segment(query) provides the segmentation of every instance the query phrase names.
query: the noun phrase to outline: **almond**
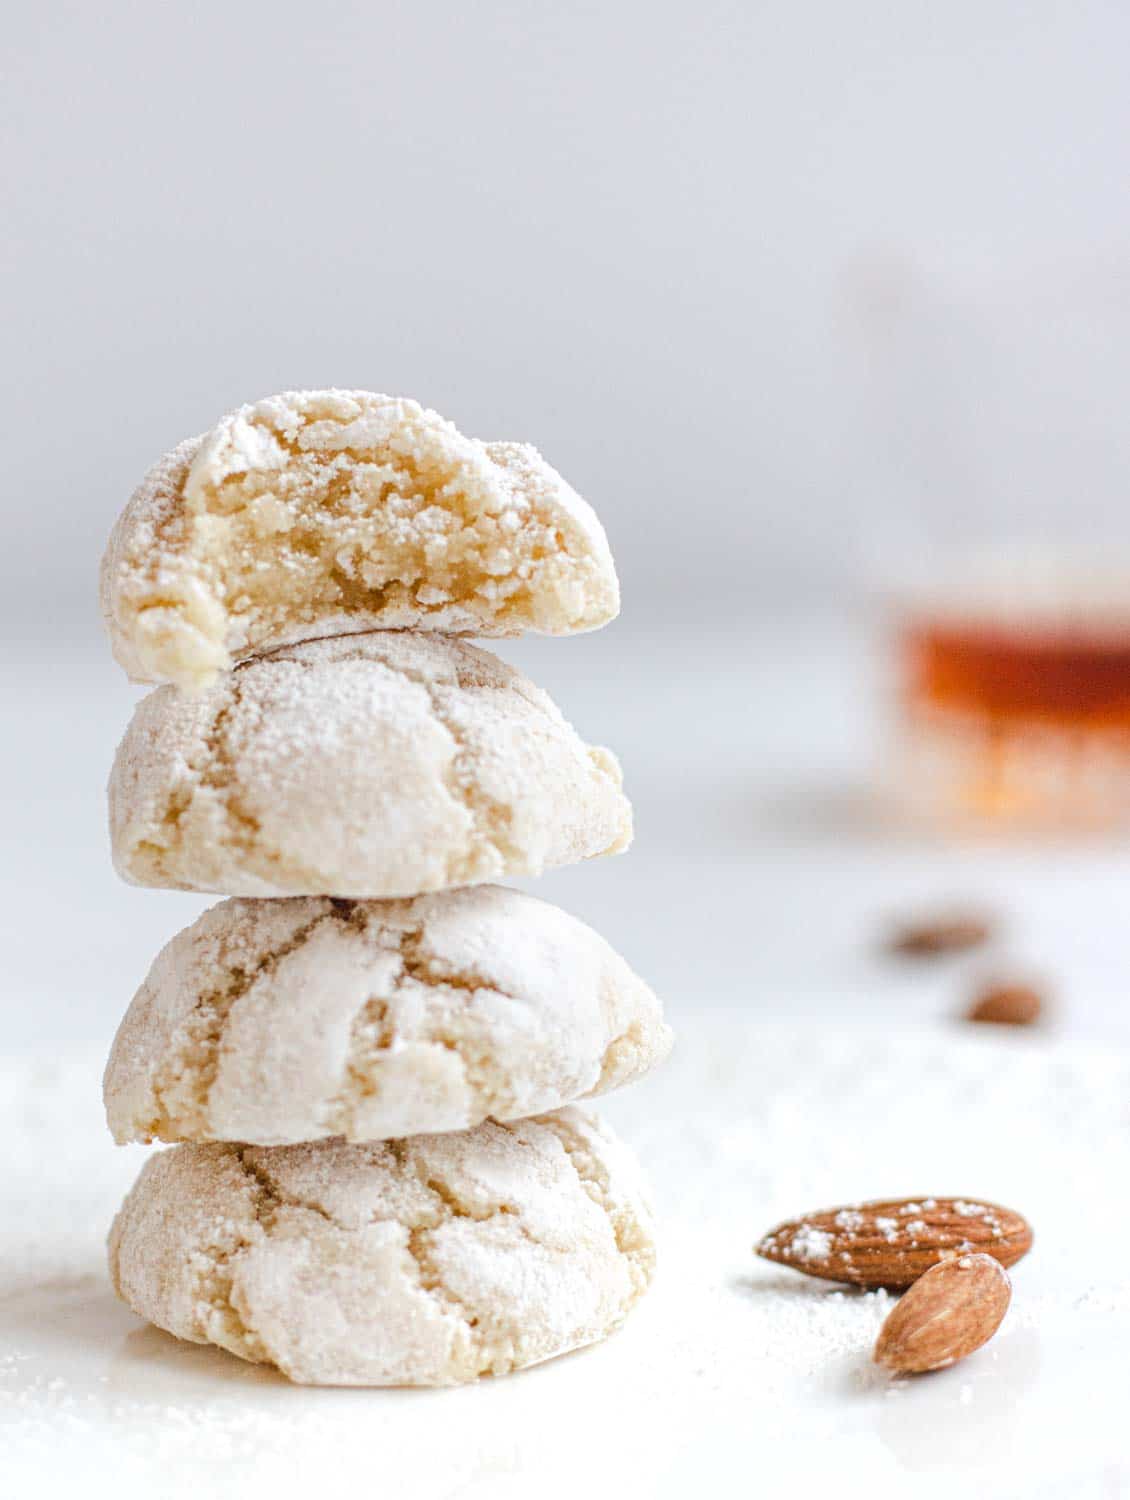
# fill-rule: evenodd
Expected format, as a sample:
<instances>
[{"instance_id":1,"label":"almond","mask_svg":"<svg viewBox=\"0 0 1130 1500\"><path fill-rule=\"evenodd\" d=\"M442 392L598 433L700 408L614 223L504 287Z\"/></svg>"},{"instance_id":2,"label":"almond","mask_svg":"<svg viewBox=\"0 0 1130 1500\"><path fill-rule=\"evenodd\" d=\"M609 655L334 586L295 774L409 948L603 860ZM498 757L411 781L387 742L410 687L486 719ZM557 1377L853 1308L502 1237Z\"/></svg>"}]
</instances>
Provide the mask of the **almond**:
<instances>
[{"instance_id":1,"label":"almond","mask_svg":"<svg viewBox=\"0 0 1130 1500\"><path fill-rule=\"evenodd\" d=\"M1040 992L1031 986L1018 983L994 983L983 988L966 1012L966 1019L973 1022L1012 1025L1032 1025L1040 1019L1043 1003Z\"/></svg>"},{"instance_id":2,"label":"almond","mask_svg":"<svg viewBox=\"0 0 1130 1500\"><path fill-rule=\"evenodd\" d=\"M942 1369L964 1358L986 1343L998 1330L1012 1298L1008 1274L993 1256L979 1253L956 1257L937 1264L910 1287L885 1319L872 1354L875 1362L898 1374L919 1373Z\"/></svg>"},{"instance_id":3,"label":"almond","mask_svg":"<svg viewBox=\"0 0 1130 1500\"><path fill-rule=\"evenodd\" d=\"M755 1251L763 1258L815 1276L869 1287L906 1288L940 1261L976 1252L986 1253L1007 1268L1020 1259L1032 1246L1032 1232L1026 1221L1016 1212L979 1200L928 1197L919 1199L875 1200L809 1214L780 1224L759 1242Z\"/></svg>"},{"instance_id":4,"label":"almond","mask_svg":"<svg viewBox=\"0 0 1130 1500\"><path fill-rule=\"evenodd\" d=\"M954 913L934 918L905 923L892 933L888 942L889 951L900 955L917 957L932 956L969 950L986 942L992 935L992 923L986 918L970 913Z\"/></svg>"}]
</instances>

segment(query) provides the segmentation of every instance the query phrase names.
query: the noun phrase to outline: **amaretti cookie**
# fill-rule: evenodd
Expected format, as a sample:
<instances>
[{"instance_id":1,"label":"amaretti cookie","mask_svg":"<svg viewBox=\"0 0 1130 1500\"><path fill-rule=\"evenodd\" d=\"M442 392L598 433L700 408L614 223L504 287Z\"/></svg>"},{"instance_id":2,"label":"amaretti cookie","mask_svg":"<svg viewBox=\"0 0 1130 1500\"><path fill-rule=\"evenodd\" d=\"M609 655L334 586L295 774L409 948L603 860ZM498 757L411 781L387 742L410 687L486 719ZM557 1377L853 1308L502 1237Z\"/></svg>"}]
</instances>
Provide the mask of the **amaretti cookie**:
<instances>
[{"instance_id":1,"label":"amaretti cookie","mask_svg":"<svg viewBox=\"0 0 1130 1500\"><path fill-rule=\"evenodd\" d=\"M667 1056L671 1039L655 995L597 933L559 909L514 890L485 885L406 901L358 902L318 898L226 901L207 912L160 953L119 1028L103 1082L108 1120L116 1142L226 1140L276 1145L336 1136L360 1141L445 1131L540 1113L630 1082Z\"/></svg>"},{"instance_id":2,"label":"amaretti cookie","mask_svg":"<svg viewBox=\"0 0 1130 1500\"><path fill-rule=\"evenodd\" d=\"M218 1345L247 1360L274 1364L295 1382L325 1385L446 1385L506 1373L599 1340L618 1325L649 1283L654 1259L650 1210L637 1163L606 1129L572 1109L510 1124L485 1123L473 1131L364 1145L332 1141L272 1148L225 1144L181 1144L149 1159L113 1224L109 1239L109 1268L116 1291L137 1313L182 1339Z\"/></svg>"},{"instance_id":3,"label":"amaretti cookie","mask_svg":"<svg viewBox=\"0 0 1130 1500\"><path fill-rule=\"evenodd\" d=\"M135 680L205 687L237 658L294 641L368 629L414 628L492 636L514 635L528 629L555 635L594 629L614 618L620 606L617 579L604 531L592 510L528 444L469 439L443 418L413 401L362 391L326 390L284 393L235 410L206 435L186 441L156 464L133 495L113 532L101 569L101 601L115 657Z\"/></svg>"},{"instance_id":4,"label":"amaretti cookie","mask_svg":"<svg viewBox=\"0 0 1130 1500\"><path fill-rule=\"evenodd\" d=\"M628 847L632 817L613 755L585 746L544 692L503 662L455 637L416 632L377 632L306 643L250 659L196 698L163 686L140 702L116 755L109 786L110 826L115 868L132 883L250 896L323 894L357 897L401 897L543 870Z\"/></svg>"}]
</instances>

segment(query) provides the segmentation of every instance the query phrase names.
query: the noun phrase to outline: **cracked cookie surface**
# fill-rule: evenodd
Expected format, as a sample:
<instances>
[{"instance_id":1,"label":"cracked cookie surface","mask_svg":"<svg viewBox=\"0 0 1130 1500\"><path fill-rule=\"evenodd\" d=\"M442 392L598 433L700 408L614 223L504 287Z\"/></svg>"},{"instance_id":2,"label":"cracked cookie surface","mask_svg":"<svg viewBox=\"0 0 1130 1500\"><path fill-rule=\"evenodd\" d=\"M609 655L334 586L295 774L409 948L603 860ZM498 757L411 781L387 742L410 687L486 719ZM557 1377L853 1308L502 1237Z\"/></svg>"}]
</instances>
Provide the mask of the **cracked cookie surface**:
<instances>
[{"instance_id":1,"label":"cracked cookie surface","mask_svg":"<svg viewBox=\"0 0 1130 1500\"><path fill-rule=\"evenodd\" d=\"M627 1084L664 1059L672 1041L655 995L602 938L579 921L546 902L507 888L481 886L403 901L355 901L325 898L223 901L174 938L159 955L121 1023L107 1067L103 1095L115 1141L233 1141L277 1145L337 1136L357 1141L448 1131L535 1114Z\"/></svg>"},{"instance_id":2,"label":"cracked cookie surface","mask_svg":"<svg viewBox=\"0 0 1130 1500\"><path fill-rule=\"evenodd\" d=\"M619 589L605 534L593 511L528 444L469 439L443 418L410 400L361 391L325 390L282 393L231 412L210 432L182 443L149 471L114 528L101 569L101 603L115 657L134 679L202 689L244 656L298 640L373 629L416 628L492 636L515 635L527 629L555 635L595 629L616 617Z\"/></svg>"},{"instance_id":3,"label":"cracked cookie surface","mask_svg":"<svg viewBox=\"0 0 1130 1500\"><path fill-rule=\"evenodd\" d=\"M114 866L131 883L250 896L334 894L353 897L400 897L528 874L628 847L632 818L614 755L583 743L546 694L513 668L456 637L420 632L385 631L301 643L245 662L197 698L161 687L140 702L116 755L108 791Z\"/></svg>"},{"instance_id":4,"label":"cracked cookie surface","mask_svg":"<svg viewBox=\"0 0 1130 1500\"><path fill-rule=\"evenodd\" d=\"M149 1159L112 1225L108 1263L116 1293L141 1315L184 1340L217 1344L244 1359L273 1364L298 1383L337 1385L447 1385L506 1373L597 1341L616 1328L649 1284L654 1262L651 1214L638 1163L608 1129L573 1108L506 1125L490 1121L470 1131L361 1145L334 1140L281 1148L199 1143L173 1147Z\"/></svg>"}]
</instances>

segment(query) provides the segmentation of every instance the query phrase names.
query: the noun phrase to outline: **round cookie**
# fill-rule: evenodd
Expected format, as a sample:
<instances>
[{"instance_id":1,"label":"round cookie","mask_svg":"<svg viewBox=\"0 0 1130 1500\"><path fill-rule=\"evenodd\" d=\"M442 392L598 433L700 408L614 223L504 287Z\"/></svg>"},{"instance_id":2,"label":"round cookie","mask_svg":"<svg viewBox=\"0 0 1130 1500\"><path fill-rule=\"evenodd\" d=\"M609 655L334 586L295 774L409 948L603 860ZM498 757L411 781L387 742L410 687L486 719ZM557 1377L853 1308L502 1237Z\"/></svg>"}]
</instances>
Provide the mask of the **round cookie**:
<instances>
[{"instance_id":1,"label":"round cookie","mask_svg":"<svg viewBox=\"0 0 1130 1500\"><path fill-rule=\"evenodd\" d=\"M528 1116L629 1083L667 1056L672 1038L655 996L601 937L576 919L540 900L504 887L481 886L403 901L355 902L316 897L262 902L235 898L211 909L163 948L120 1025L106 1070L104 1092L109 1125L117 1142L228 1140L278 1145L336 1136L359 1141L463 1129L491 1117L504 1120Z\"/></svg>"},{"instance_id":2,"label":"round cookie","mask_svg":"<svg viewBox=\"0 0 1130 1500\"><path fill-rule=\"evenodd\" d=\"M114 528L101 568L101 604L115 657L135 680L204 688L236 658L298 640L369 629L416 628L494 636L514 635L528 629L556 635L594 629L614 618L619 608L618 584L605 534L592 510L529 445L468 439L443 418L413 401L364 391L285 392L229 413L211 432L180 444L147 474Z\"/></svg>"},{"instance_id":3,"label":"round cookie","mask_svg":"<svg viewBox=\"0 0 1130 1500\"><path fill-rule=\"evenodd\" d=\"M364 897L399 897L540 871L628 847L632 817L614 755L584 745L545 693L505 663L455 637L414 632L380 632L309 642L249 660L197 698L161 687L139 703L115 758L108 791L114 866L131 883L250 896L323 894Z\"/></svg>"},{"instance_id":4,"label":"round cookie","mask_svg":"<svg viewBox=\"0 0 1130 1500\"><path fill-rule=\"evenodd\" d=\"M139 1314L183 1339L218 1345L247 1360L274 1364L295 1382L326 1385L448 1385L512 1371L597 1341L616 1328L650 1281L654 1258L650 1212L637 1161L605 1128L572 1108L507 1125L489 1122L472 1131L363 1145L332 1141L271 1148L222 1143L179 1145L150 1157L115 1220L109 1236L109 1270L117 1294Z\"/></svg>"}]
</instances>

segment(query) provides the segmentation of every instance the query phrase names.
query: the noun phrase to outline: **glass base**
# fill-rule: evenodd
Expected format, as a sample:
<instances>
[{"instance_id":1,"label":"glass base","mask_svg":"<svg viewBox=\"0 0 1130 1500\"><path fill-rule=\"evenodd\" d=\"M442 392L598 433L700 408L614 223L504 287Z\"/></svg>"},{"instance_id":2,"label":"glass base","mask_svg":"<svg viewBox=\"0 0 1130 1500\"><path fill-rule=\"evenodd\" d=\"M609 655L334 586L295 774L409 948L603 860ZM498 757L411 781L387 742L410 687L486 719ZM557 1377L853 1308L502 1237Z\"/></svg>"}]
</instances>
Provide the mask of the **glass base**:
<instances>
[{"instance_id":1,"label":"glass base","mask_svg":"<svg viewBox=\"0 0 1130 1500\"><path fill-rule=\"evenodd\" d=\"M896 813L902 821L947 825L1101 831L1130 828L1130 736L1124 730L1012 724L1007 727L974 716L909 710L904 716L896 740L896 764L889 782Z\"/></svg>"}]
</instances>

